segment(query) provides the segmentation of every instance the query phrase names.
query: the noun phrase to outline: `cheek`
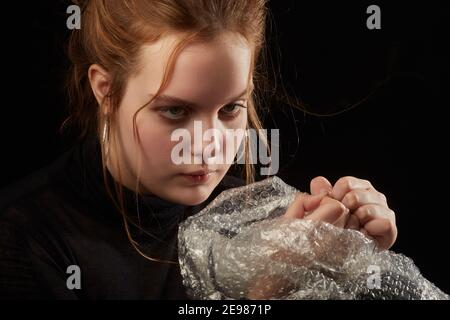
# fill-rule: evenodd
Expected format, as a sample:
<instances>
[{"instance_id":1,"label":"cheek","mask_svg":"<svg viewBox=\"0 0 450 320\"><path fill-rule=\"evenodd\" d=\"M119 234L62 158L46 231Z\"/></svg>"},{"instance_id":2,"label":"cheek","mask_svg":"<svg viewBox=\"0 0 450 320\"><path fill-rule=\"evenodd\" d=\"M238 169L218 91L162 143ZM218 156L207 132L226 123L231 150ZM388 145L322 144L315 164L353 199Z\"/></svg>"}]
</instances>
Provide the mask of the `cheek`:
<instances>
[{"instance_id":1,"label":"cheek","mask_svg":"<svg viewBox=\"0 0 450 320\"><path fill-rule=\"evenodd\" d=\"M168 130L167 127L161 125L153 122L152 125L143 125L139 126L139 133L142 149L144 154L144 158L143 160L146 165L163 166L169 166L172 164L171 159L171 153L173 148L176 144L176 142L171 141L171 135L172 131Z\"/></svg>"}]
</instances>

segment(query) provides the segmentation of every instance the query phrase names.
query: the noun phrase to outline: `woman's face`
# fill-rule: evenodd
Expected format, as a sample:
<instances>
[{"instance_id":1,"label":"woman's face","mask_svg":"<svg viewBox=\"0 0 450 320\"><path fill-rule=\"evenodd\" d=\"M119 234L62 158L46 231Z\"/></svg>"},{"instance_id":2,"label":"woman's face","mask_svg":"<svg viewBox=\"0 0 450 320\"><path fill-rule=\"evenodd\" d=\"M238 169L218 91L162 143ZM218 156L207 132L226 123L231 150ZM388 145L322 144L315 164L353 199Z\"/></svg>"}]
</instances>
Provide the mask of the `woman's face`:
<instances>
[{"instance_id":1,"label":"woman's face","mask_svg":"<svg viewBox=\"0 0 450 320\"><path fill-rule=\"evenodd\" d=\"M120 147L116 150L110 145L111 161L107 161L110 172L117 179L117 169L114 165L117 155L122 165L120 169L123 182L130 189L135 189L137 173L140 169L140 181L145 193L151 193L169 201L187 205L195 205L205 201L225 175L231 164L218 157L216 163L207 163L208 157L231 151L234 157L243 138L221 139L216 137L203 140L203 133L210 128L224 134L227 129L245 129L247 122L247 90L251 59L251 47L237 35L228 33L211 42L192 44L184 48L175 62L173 74L167 86L162 93L166 97L157 99L140 111L136 118L136 124L141 144L141 148L133 137L133 116L138 109L150 100L152 94L156 93L162 81L164 68L167 59L177 38L175 35L165 37L157 42L143 47L141 53L141 70L129 79L124 96L116 116L118 128L117 135ZM174 146L181 147L180 140L172 141L172 133L181 127L190 135L191 141L184 139L185 148L175 154L189 158L188 163L177 164L174 160ZM194 144L194 131L196 135L200 132L200 144ZM191 175L202 170L211 171L208 175ZM194 122L202 127L194 130Z\"/></svg>"}]
</instances>

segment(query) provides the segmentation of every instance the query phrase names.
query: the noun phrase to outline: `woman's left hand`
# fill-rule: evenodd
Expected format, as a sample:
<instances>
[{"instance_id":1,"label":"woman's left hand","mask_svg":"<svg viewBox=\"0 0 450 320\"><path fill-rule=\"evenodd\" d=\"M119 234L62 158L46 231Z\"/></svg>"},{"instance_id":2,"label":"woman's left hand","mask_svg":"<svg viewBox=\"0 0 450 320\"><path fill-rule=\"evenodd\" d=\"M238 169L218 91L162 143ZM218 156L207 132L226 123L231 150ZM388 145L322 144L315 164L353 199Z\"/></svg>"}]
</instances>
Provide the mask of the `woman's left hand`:
<instances>
[{"instance_id":1,"label":"woman's left hand","mask_svg":"<svg viewBox=\"0 0 450 320\"><path fill-rule=\"evenodd\" d=\"M325 177L316 177L311 182L311 194L316 195L327 191L330 197L340 202L350 210L350 214L346 218L344 224L346 228L359 230L367 236L372 237L381 249L389 249L394 243L397 237L397 230L394 210L389 208L385 195L376 190L368 180L348 176L339 179L333 187Z\"/></svg>"}]
</instances>

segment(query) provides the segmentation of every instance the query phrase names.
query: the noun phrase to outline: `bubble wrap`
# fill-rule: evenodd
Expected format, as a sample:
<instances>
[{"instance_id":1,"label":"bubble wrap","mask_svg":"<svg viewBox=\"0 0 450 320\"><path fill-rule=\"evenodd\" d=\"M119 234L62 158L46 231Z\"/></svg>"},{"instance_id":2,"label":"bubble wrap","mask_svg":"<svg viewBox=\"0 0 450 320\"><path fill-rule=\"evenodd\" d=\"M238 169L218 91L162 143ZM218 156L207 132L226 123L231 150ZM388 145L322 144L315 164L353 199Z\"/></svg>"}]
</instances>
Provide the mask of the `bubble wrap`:
<instances>
[{"instance_id":1,"label":"bubble wrap","mask_svg":"<svg viewBox=\"0 0 450 320\"><path fill-rule=\"evenodd\" d=\"M410 258L387 250L379 250L374 242L358 231L339 228L327 223L300 219L281 218L298 191L277 177L272 177L259 182L223 192L199 213L190 217L180 224L178 237L180 266L184 284L190 297L194 299L450 299L447 295L423 277Z\"/></svg>"}]
</instances>

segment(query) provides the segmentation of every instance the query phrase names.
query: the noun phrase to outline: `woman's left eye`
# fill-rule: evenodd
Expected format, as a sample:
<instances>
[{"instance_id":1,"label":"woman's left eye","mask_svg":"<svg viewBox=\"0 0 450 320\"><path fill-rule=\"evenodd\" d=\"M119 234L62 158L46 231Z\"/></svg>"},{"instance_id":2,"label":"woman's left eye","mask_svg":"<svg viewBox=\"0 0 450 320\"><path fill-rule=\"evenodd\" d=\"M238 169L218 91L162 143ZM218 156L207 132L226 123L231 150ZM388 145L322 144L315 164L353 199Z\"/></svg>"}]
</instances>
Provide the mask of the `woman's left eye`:
<instances>
[{"instance_id":1,"label":"woman's left eye","mask_svg":"<svg viewBox=\"0 0 450 320\"><path fill-rule=\"evenodd\" d=\"M159 112L165 117L171 120L179 120L185 117L187 113L187 110L182 107L176 106L172 107L168 107L160 109Z\"/></svg>"},{"instance_id":2,"label":"woman's left eye","mask_svg":"<svg viewBox=\"0 0 450 320\"><path fill-rule=\"evenodd\" d=\"M232 116L238 114L240 110L240 108L246 108L242 105L238 104L232 104L225 106L219 111L228 116Z\"/></svg>"}]
</instances>

